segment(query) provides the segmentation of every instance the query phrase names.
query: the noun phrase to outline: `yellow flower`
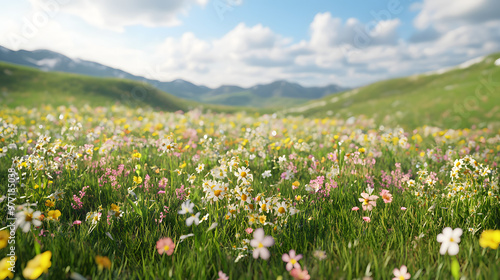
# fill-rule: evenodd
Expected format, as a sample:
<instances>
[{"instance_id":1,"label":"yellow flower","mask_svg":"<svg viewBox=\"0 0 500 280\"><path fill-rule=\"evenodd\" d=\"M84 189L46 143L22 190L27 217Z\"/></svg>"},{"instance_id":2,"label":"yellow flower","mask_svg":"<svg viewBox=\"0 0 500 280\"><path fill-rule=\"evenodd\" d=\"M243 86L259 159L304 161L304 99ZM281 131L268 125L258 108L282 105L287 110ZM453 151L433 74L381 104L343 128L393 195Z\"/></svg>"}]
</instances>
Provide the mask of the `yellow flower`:
<instances>
[{"instance_id":1,"label":"yellow flower","mask_svg":"<svg viewBox=\"0 0 500 280\"><path fill-rule=\"evenodd\" d=\"M132 158L135 159L140 159L142 155L140 154L142 153L137 153L139 152L132 154Z\"/></svg>"},{"instance_id":2,"label":"yellow flower","mask_svg":"<svg viewBox=\"0 0 500 280\"><path fill-rule=\"evenodd\" d=\"M95 259L95 261L98 266L99 270L102 270L103 268L110 269L111 265L111 262L109 258L105 256L96 256Z\"/></svg>"},{"instance_id":3,"label":"yellow flower","mask_svg":"<svg viewBox=\"0 0 500 280\"><path fill-rule=\"evenodd\" d=\"M115 212L120 212L120 207L113 203L111 205L111 210Z\"/></svg>"},{"instance_id":4,"label":"yellow flower","mask_svg":"<svg viewBox=\"0 0 500 280\"><path fill-rule=\"evenodd\" d=\"M0 249L2 249L6 247L8 242L8 240L10 236L10 234L8 230L2 230L4 231L0 231ZM0 279L2 279L1 276Z\"/></svg>"},{"instance_id":5,"label":"yellow flower","mask_svg":"<svg viewBox=\"0 0 500 280\"><path fill-rule=\"evenodd\" d=\"M55 206L55 202L51 200L46 200L45 205L47 207L53 207Z\"/></svg>"},{"instance_id":6,"label":"yellow flower","mask_svg":"<svg viewBox=\"0 0 500 280\"><path fill-rule=\"evenodd\" d=\"M26 267L23 271L23 276L27 279L36 279L41 276L42 273L47 273L49 268L51 267L51 262L50 260L52 255L51 251L47 251L43 253L38 255L27 263Z\"/></svg>"},{"instance_id":7,"label":"yellow flower","mask_svg":"<svg viewBox=\"0 0 500 280\"><path fill-rule=\"evenodd\" d=\"M365 153L366 151L366 149L364 148L360 148L357 150L361 153Z\"/></svg>"},{"instance_id":8,"label":"yellow flower","mask_svg":"<svg viewBox=\"0 0 500 280\"><path fill-rule=\"evenodd\" d=\"M14 266L12 264L16 265L15 264L15 260L17 259L17 256L14 256L14 264L10 258L12 257L6 257L1 260L0 261L0 279L6 279L7 277L11 279L14 277L12 270L14 270Z\"/></svg>"},{"instance_id":9,"label":"yellow flower","mask_svg":"<svg viewBox=\"0 0 500 280\"><path fill-rule=\"evenodd\" d=\"M479 242L480 246L484 248L490 247L492 249L496 249L499 247L500 243L500 230L486 230L481 233L481 234Z\"/></svg>"},{"instance_id":10,"label":"yellow flower","mask_svg":"<svg viewBox=\"0 0 500 280\"><path fill-rule=\"evenodd\" d=\"M135 184L141 184L142 182L142 178L137 176L134 176L133 180Z\"/></svg>"},{"instance_id":11,"label":"yellow flower","mask_svg":"<svg viewBox=\"0 0 500 280\"><path fill-rule=\"evenodd\" d=\"M50 220L58 220L61 215L61 212L58 210L52 210L48 212L47 217Z\"/></svg>"}]
</instances>

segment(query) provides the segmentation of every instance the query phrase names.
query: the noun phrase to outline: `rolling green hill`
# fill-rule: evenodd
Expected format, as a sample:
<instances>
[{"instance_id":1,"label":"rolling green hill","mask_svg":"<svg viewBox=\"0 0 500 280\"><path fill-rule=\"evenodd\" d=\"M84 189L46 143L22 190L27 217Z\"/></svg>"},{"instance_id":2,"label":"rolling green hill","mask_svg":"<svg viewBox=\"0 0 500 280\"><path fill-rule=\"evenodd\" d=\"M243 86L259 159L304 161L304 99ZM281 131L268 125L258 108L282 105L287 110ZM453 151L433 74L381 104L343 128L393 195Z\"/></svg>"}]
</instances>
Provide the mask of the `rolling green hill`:
<instances>
[{"instance_id":1,"label":"rolling green hill","mask_svg":"<svg viewBox=\"0 0 500 280\"><path fill-rule=\"evenodd\" d=\"M378 124L397 124L407 127L412 128L424 125L433 125L452 128L462 128L469 127L475 124L482 126L494 123L500 124L500 52L451 68L417 75L378 82L359 88L341 93L330 95L284 111L289 114L297 114L312 117L336 116L341 118L364 116L375 119Z\"/></svg>"},{"instance_id":2,"label":"rolling green hill","mask_svg":"<svg viewBox=\"0 0 500 280\"><path fill-rule=\"evenodd\" d=\"M80 75L55 72L45 72L31 68L4 63L0 63L0 103L11 107L20 106L32 107L47 104L55 106L62 105L79 105L88 104L94 106L105 106L119 103L133 107L146 105L157 109L170 111L185 110L198 104L186 101L161 91L147 84L133 81L111 78L98 78Z\"/></svg>"}]
</instances>

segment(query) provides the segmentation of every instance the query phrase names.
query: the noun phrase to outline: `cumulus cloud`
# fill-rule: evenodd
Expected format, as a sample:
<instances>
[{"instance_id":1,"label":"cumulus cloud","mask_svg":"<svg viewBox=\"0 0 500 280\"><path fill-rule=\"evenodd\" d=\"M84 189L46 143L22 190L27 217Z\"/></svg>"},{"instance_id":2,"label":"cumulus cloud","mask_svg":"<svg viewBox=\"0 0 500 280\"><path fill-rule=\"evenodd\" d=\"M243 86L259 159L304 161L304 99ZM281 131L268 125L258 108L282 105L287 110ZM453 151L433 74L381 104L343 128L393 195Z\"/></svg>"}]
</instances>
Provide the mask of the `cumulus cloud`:
<instances>
[{"instance_id":1,"label":"cumulus cloud","mask_svg":"<svg viewBox=\"0 0 500 280\"><path fill-rule=\"evenodd\" d=\"M456 26L459 24L474 24L481 23L500 18L500 1L496 0L424 0L423 3L416 4L415 9L420 10L414 21L415 26L420 29L425 29L434 24L439 29L444 31L451 26Z\"/></svg>"},{"instance_id":2,"label":"cumulus cloud","mask_svg":"<svg viewBox=\"0 0 500 280\"><path fill-rule=\"evenodd\" d=\"M88 0L71 1L67 0L57 0L58 8L65 12L81 18L90 24L104 29L108 29L121 32L127 26L140 25L148 27L167 26L173 26L181 24L178 15L182 13L186 13L191 6L195 4L203 6L207 4L208 0L105 0L96 1ZM37 7L45 5L47 1L41 0L30 0L33 6Z\"/></svg>"}]
</instances>

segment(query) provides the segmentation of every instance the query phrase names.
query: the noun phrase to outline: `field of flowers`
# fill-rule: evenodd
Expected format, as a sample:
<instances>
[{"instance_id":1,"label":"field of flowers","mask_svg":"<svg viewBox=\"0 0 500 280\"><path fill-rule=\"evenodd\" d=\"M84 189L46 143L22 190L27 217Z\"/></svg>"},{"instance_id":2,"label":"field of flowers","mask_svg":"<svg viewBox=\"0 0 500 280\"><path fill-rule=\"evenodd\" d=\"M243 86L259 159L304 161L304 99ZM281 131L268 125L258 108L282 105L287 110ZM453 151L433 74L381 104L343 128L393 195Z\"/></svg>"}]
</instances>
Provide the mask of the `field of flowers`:
<instances>
[{"instance_id":1,"label":"field of flowers","mask_svg":"<svg viewBox=\"0 0 500 280\"><path fill-rule=\"evenodd\" d=\"M338 279L500 279L500 192L499 188L500 130L496 127L449 130L445 128L422 127L411 130L382 126L369 119L310 119L272 115L203 113L199 111L169 113L115 106L114 107L3 108L0 113L0 174L1 184L0 279Z\"/></svg>"}]
</instances>

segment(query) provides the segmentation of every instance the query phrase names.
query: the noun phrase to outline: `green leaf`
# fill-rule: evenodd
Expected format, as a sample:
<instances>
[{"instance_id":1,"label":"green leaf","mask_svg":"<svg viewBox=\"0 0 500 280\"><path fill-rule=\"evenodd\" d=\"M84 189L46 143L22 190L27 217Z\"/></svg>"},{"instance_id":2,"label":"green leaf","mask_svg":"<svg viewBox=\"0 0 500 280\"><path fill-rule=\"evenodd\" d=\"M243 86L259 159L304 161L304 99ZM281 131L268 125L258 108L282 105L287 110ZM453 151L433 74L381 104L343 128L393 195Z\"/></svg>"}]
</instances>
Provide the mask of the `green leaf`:
<instances>
[{"instance_id":1,"label":"green leaf","mask_svg":"<svg viewBox=\"0 0 500 280\"><path fill-rule=\"evenodd\" d=\"M140 215L142 218L142 212L140 208L129 198L127 198L128 201L131 205L136 213Z\"/></svg>"}]
</instances>

